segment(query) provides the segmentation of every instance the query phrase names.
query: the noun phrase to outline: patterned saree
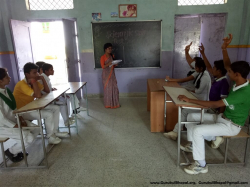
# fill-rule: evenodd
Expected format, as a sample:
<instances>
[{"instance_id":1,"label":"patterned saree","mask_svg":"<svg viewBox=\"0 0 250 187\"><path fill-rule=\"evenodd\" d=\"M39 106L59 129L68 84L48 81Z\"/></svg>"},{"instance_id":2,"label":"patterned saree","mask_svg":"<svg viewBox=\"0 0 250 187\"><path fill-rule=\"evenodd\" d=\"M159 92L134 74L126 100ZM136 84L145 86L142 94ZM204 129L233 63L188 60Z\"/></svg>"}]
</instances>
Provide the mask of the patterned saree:
<instances>
[{"instance_id":1,"label":"patterned saree","mask_svg":"<svg viewBox=\"0 0 250 187\"><path fill-rule=\"evenodd\" d=\"M103 69L102 76L103 85L104 89L104 102L105 108L118 108L120 107L119 100L119 92L117 84L116 76L115 75L114 66L110 67L108 67ZM113 60L111 56L105 61L105 65L112 61Z\"/></svg>"}]
</instances>

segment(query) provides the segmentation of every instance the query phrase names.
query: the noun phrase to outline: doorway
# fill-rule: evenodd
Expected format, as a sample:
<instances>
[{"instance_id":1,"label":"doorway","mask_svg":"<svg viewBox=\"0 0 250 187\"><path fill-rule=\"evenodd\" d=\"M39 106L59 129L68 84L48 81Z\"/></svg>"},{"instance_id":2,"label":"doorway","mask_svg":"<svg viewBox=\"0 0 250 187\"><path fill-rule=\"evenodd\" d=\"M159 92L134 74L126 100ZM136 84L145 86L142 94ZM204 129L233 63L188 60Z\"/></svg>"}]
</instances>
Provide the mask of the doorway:
<instances>
[{"instance_id":1,"label":"doorway","mask_svg":"<svg viewBox=\"0 0 250 187\"><path fill-rule=\"evenodd\" d=\"M63 25L62 21L54 21L52 22L31 22L31 33L33 53L34 58L34 62L41 61L48 63L53 65L54 71L54 76L50 76L50 78L52 85L68 83L68 74L66 64L65 45Z\"/></svg>"},{"instance_id":2,"label":"doorway","mask_svg":"<svg viewBox=\"0 0 250 187\"><path fill-rule=\"evenodd\" d=\"M77 28L75 19L62 19L60 20L32 20L28 22L16 20L10 20L10 24L11 28L16 60L18 75L20 80L24 79L23 67L27 62L31 62L35 63L38 61L43 61L49 63L53 65L55 71L54 76L50 77L53 85L66 83L69 82L78 82L81 80L80 67L80 59L78 45L78 39Z\"/></svg>"},{"instance_id":3,"label":"doorway","mask_svg":"<svg viewBox=\"0 0 250 187\"><path fill-rule=\"evenodd\" d=\"M53 65L54 71L54 76L50 76L51 83L54 85L57 84L63 84L68 82L68 72L66 66L65 43L64 36L63 25L62 21L54 21L52 22L31 22L31 31L32 45L34 58L34 62L41 61L48 63Z\"/></svg>"}]
</instances>

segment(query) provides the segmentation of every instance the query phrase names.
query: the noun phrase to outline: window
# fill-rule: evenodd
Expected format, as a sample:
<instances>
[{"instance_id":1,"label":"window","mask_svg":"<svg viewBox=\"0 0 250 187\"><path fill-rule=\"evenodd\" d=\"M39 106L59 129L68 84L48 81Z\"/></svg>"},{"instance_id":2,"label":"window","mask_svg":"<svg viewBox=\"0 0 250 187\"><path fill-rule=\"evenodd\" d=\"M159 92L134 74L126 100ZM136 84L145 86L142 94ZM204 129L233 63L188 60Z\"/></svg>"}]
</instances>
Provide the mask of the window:
<instances>
[{"instance_id":1,"label":"window","mask_svg":"<svg viewBox=\"0 0 250 187\"><path fill-rule=\"evenodd\" d=\"M26 5L28 10L56 10L69 9L73 9L74 7L73 0L26 0Z\"/></svg>"},{"instance_id":2,"label":"window","mask_svg":"<svg viewBox=\"0 0 250 187\"><path fill-rule=\"evenodd\" d=\"M224 4L228 1L226 0L178 0L178 6L194 5L209 5L220 4Z\"/></svg>"}]
</instances>

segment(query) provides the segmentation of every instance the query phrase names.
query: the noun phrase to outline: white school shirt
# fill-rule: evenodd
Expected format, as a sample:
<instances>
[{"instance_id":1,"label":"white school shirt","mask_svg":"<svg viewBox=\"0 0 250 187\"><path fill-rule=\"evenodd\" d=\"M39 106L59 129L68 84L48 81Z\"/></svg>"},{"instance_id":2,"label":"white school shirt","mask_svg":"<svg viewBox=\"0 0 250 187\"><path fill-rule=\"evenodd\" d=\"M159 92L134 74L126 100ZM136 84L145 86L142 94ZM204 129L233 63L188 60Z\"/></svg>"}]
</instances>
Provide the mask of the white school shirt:
<instances>
[{"instance_id":1,"label":"white school shirt","mask_svg":"<svg viewBox=\"0 0 250 187\"><path fill-rule=\"evenodd\" d=\"M194 85L196 85L196 83L199 79L201 76L200 82L200 86L197 90L197 88L195 88L195 93L191 93L200 100L208 101L209 100L209 96L211 85L211 79L210 75L207 70L205 70L202 77L201 78L202 73L195 72L191 75L195 78L197 77L197 79L196 80ZM198 77L196 76L200 76Z\"/></svg>"},{"instance_id":2,"label":"white school shirt","mask_svg":"<svg viewBox=\"0 0 250 187\"><path fill-rule=\"evenodd\" d=\"M9 128L13 128L16 124L16 119L14 113L13 115L13 111L2 99L1 97L0 100L0 130L4 130L6 127ZM4 89L0 88L0 93L1 93L6 96L6 97L10 99L9 95L8 94L6 89Z\"/></svg>"},{"instance_id":3,"label":"white school shirt","mask_svg":"<svg viewBox=\"0 0 250 187\"><path fill-rule=\"evenodd\" d=\"M50 91L52 91L52 85L49 78L46 74L43 73L40 75L43 76L48 86ZM45 92L42 92L43 94L46 94ZM41 83L42 85L43 83ZM41 81L42 82L42 81Z\"/></svg>"},{"instance_id":4,"label":"white school shirt","mask_svg":"<svg viewBox=\"0 0 250 187\"><path fill-rule=\"evenodd\" d=\"M194 87L193 80L183 83L181 83L182 87L185 88L190 91L190 90L194 90L195 88ZM189 71L191 71L195 72L195 68L194 70L195 66L195 63L197 62L193 61L190 65L191 66ZM191 68L192 67L194 68Z\"/></svg>"}]
</instances>

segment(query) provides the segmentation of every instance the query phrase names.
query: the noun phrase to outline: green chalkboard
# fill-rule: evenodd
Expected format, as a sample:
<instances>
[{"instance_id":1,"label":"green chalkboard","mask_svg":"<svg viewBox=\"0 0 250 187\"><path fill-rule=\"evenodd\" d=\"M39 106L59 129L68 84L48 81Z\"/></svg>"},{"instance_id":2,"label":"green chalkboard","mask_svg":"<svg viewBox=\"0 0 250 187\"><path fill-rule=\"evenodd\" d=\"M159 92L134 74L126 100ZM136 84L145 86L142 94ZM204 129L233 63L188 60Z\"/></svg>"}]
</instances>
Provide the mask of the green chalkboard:
<instances>
[{"instance_id":1,"label":"green chalkboard","mask_svg":"<svg viewBox=\"0 0 250 187\"><path fill-rule=\"evenodd\" d=\"M94 48L95 68L101 68L100 61L101 56L105 53L103 47L105 43L112 43L113 47L113 54L115 55L115 59L123 61L118 65L118 68L127 68L160 67L161 41L161 21L138 21L134 22L93 22L92 24L93 44Z\"/></svg>"}]
</instances>

